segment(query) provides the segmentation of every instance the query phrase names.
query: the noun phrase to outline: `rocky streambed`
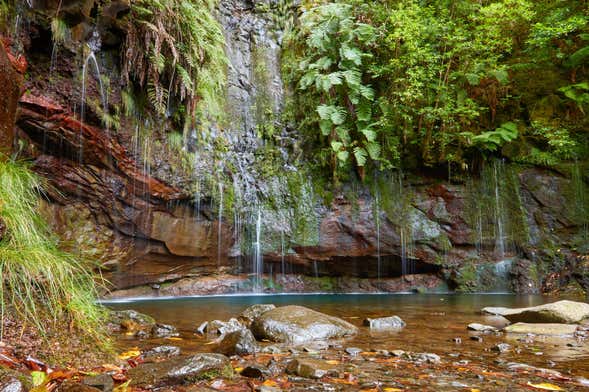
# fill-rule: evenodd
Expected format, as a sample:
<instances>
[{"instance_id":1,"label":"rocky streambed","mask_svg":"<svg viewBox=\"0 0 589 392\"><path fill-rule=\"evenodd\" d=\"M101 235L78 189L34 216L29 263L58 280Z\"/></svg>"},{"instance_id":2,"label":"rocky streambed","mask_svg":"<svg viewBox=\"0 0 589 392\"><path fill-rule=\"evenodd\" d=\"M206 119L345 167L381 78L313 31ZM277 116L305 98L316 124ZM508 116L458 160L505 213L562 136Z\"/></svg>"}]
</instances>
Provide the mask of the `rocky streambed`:
<instances>
[{"instance_id":1,"label":"rocky streambed","mask_svg":"<svg viewBox=\"0 0 589 392\"><path fill-rule=\"evenodd\" d=\"M455 295L314 295L303 296L213 297L121 302L107 304L114 309L110 327L116 337L119 352L118 363L76 373L68 382L54 382L53 389L65 391L219 391L461 391L509 391L552 390L583 391L589 388L589 346L585 340L589 326L589 305L581 302L567 301L550 302L549 298L500 295L459 296ZM5 386L19 384L13 374L7 373L1 376Z\"/></svg>"}]
</instances>

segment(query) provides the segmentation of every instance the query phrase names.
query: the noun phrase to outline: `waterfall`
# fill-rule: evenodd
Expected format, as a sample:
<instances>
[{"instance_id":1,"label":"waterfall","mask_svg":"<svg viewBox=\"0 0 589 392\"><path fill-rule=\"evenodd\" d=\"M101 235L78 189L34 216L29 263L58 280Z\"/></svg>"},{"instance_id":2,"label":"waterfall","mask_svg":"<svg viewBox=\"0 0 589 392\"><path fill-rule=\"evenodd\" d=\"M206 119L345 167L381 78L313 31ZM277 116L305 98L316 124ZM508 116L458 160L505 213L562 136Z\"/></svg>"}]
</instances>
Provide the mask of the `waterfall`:
<instances>
[{"instance_id":1,"label":"waterfall","mask_svg":"<svg viewBox=\"0 0 589 392\"><path fill-rule=\"evenodd\" d=\"M262 218L261 213L261 209L258 209L257 217L255 227L254 259L254 264L253 268L254 274L254 289L259 292L262 291L263 258L261 242L261 224Z\"/></svg>"},{"instance_id":2,"label":"waterfall","mask_svg":"<svg viewBox=\"0 0 589 392\"><path fill-rule=\"evenodd\" d=\"M379 192L377 191L375 195L375 212L377 247L377 281L380 286L381 274L381 252L380 247L381 249L380 240L380 201Z\"/></svg>"},{"instance_id":3,"label":"waterfall","mask_svg":"<svg viewBox=\"0 0 589 392\"><path fill-rule=\"evenodd\" d=\"M504 258L506 249L505 242L506 240L504 231L505 229L505 221L503 204L500 193L500 184L499 179L501 174L503 174L503 161L495 160L493 166L494 188L494 212L495 234L495 249L496 255L500 258Z\"/></svg>"},{"instance_id":4,"label":"waterfall","mask_svg":"<svg viewBox=\"0 0 589 392\"><path fill-rule=\"evenodd\" d=\"M222 230L223 208L223 199L224 191L222 182L219 182L219 196L218 217L218 221L217 252L217 266L220 267L221 263L221 259L222 237Z\"/></svg>"}]
</instances>

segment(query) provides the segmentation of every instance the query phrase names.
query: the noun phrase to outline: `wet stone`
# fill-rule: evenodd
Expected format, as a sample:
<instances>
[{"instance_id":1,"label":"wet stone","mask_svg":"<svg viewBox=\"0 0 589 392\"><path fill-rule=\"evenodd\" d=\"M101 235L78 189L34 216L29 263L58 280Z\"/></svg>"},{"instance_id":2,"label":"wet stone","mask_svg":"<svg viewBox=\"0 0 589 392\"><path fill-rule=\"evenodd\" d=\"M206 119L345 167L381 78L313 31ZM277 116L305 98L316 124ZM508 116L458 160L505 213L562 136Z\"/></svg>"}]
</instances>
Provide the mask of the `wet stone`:
<instances>
[{"instance_id":1,"label":"wet stone","mask_svg":"<svg viewBox=\"0 0 589 392\"><path fill-rule=\"evenodd\" d=\"M242 329L224 334L218 346L217 351L226 355L248 355L259 351L260 349L251 331L247 329Z\"/></svg>"},{"instance_id":2,"label":"wet stone","mask_svg":"<svg viewBox=\"0 0 589 392\"><path fill-rule=\"evenodd\" d=\"M427 363L436 364L441 362L441 359L439 355L431 353L419 353L411 355L412 359L418 362L423 362Z\"/></svg>"},{"instance_id":3,"label":"wet stone","mask_svg":"<svg viewBox=\"0 0 589 392\"><path fill-rule=\"evenodd\" d=\"M483 342L483 338L480 336L471 336L470 339L471 340L478 342Z\"/></svg>"},{"instance_id":4,"label":"wet stone","mask_svg":"<svg viewBox=\"0 0 589 392\"><path fill-rule=\"evenodd\" d=\"M198 354L188 357L167 360L163 362L142 364L129 370L127 374L131 382L131 386L143 388L153 388L176 385L188 382L194 382L198 380L231 375L233 371L229 360L226 356L219 354Z\"/></svg>"},{"instance_id":5,"label":"wet stone","mask_svg":"<svg viewBox=\"0 0 589 392\"><path fill-rule=\"evenodd\" d=\"M110 314L110 323L113 328L114 329L130 331L147 330L151 329L156 323L152 317L134 310L125 310L121 311L112 311Z\"/></svg>"},{"instance_id":6,"label":"wet stone","mask_svg":"<svg viewBox=\"0 0 589 392\"><path fill-rule=\"evenodd\" d=\"M510 351L512 347L509 344L505 343L501 343L492 347L491 350L496 352L503 353Z\"/></svg>"},{"instance_id":7,"label":"wet stone","mask_svg":"<svg viewBox=\"0 0 589 392\"><path fill-rule=\"evenodd\" d=\"M98 392L102 390L100 389L86 385L77 383L70 381L65 381L57 388L57 392Z\"/></svg>"},{"instance_id":8,"label":"wet stone","mask_svg":"<svg viewBox=\"0 0 589 392\"><path fill-rule=\"evenodd\" d=\"M208 323L208 321L204 321L206 322L201 323L199 327L197 328L196 332L201 335L204 335L207 329Z\"/></svg>"},{"instance_id":9,"label":"wet stone","mask_svg":"<svg viewBox=\"0 0 589 392\"><path fill-rule=\"evenodd\" d=\"M249 307L243 311L240 315L240 319L244 321L248 326L256 319L265 313L276 308L276 306L272 304L257 304Z\"/></svg>"},{"instance_id":10,"label":"wet stone","mask_svg":"<svg viewBox=\"0 0 589 392\"><path fill-rule=\"evenodd\" d=\"M244 377L253 378L257 378L257 379L265 377L263 376L268 373L268 370L257 365L251 365L246 367L241 371L240 375Z\"/></svg>"},{"instance_id":11,"label":"wet stone","mask_svg":"<svg viewBox=\"0 0 589 392\"><path fill-rule=\"evenodd\" d=\"M359 348L353 347L348 347L350 348L346 348L345 351L346 353L352 356L356 356L360 354L363 350Z\"/></svg>"},{"instance_id":12,"label":"wet stone","mask_svg":"<svg viewBox=\"0 0 589 392\"><path fill-rule=\"evenodd\" d=\"M104 392L111 392L114 387L114 382L111 376L107 374L102 374L90 377L86 377L82 380L82 384L96 388Z\"/></svg>"},{"instance_id":13,"label":"wet stone","mask_svg":"<svg viewBox=\"0 0 589 392\"><path fill-rule=\"evenodd\" d=\"M400 329L404 328L406 324L400 317L396 316L389 316L391 317L375 318L376 319L367 318L363 321L363 325L367 326L371 329L380 330L393 330Z\"/></svg>"},{"instance_id":14,"label":"wet stone","mask_svg":"<svg viewBox=\"0 0 589 392\"><path fill-rule=\"evenodd\" d=\"M153 348L142 353L144 359L163 357L171 357L180 355L181 349L175 346L158 346Z\"/></svg>"},{"instance_id":15,"label":"wet stone","mask_svg":"<svg viewBox=\"0 0 589 392\"><path fill-rule=\"evenodd\" d=\"M485 332L493 332L497 331L497 328L493 327L494 326L485 325L477 323L472 323L468 325L467 329L472 330L470 331Z\"/></svg>"},{"instance_id":16,"label":"wet stone","mask_svg":"<svg viewBox=\"0 0 589 392\"><path fill-rule=\"evenodd\" d=\"M173 326L165 324L157 324L152 327L151 334L155 337L161 338L165 337L169 337L178 336L179 334L176 328Z\"/></svg>"},{"instance_id":17,"label":"wet stone","mask_svg":"<svg viewBox=\"0 0 589 392\"><path fill-rule=\"evenodd\" d=\"M324 361L312 359L294 359L287 364L286 371L289 374L293 374L301 377L313 379L317 379L321 378L329 373L337 373L337 371L332 364L330 365Z\"/></svg>"},{"instance_id":18,"label":"wet stone","mask_svg":"<svg viewBox=\"0 0 589 392\"><path fill-rule=\"evenodd\" d=\"M252 325L252 330L255 336L260 339L268 339L272 341L298 344L305 343L316 340L324 340L334 338L339 338L353 335L357 333L357 328L353 325L341 319L331 316L300 306L291 305L277 308L266 312L256 319Z\"/></svg>"}]
</instances>

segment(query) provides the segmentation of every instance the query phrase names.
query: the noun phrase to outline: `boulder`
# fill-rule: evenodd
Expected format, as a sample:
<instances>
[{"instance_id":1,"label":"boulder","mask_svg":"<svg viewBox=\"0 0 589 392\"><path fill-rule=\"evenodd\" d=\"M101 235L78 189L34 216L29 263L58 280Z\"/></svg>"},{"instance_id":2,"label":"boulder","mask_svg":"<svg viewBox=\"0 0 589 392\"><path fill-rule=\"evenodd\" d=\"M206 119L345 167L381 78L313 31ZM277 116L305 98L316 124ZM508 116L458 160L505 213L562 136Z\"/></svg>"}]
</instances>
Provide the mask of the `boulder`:
<instances>
[{"instance_id":1,"label":"boulder","mask_svg":"<svg viewBox=\"0 0 589 392\"><path fill-rule=\"evenodd\" d=\"M577 325L548 323L523 323L519 322L508 326L503 329L506 333L521 334L548 335L566 336L570 336L574 335L577 329Z\"/></svg>"},{"instance_id":2,"label":"boulder","mask_svg":"<svg viewBox=\"0 0 589 392\"><path fill-rule=\"evenodd\" d=\"M223 336L217 348L217 351L226 355L248 355L259 351L260 349L251 331L247 329L242 329L237 331L229 332Z\"/></svg>"},{"instance_id":3,"label":"boulder","mask_svg":"<svg viewBox=\"0 0 589 392\"><path fill-rule=\"evenodd\" d=\"M211 334L223 335L232 332L241 330L247 328L235 318L231 318L230 320L226 321L215 320L208 322L205 328L206 333Z\"/></svg>"},{"instance_id":4,"label":"boulder","mask_svg":"<svg viewBox=\"0 0 589 392\"><path fill-rule=\"evenodd\" d=\"M364 320L363 324L371 329L379 330L394 329L399 329L404 328L406 324L400 317L396 316L389 316L391 317L376 318L374 319L368 318Z\"/></svg>"},{"instance_id":5,"label":"boulder","mask_svg":"<svg viewBox=\"0 0 589 392\"><path fill-rule=\"evenodd\" d=\"M18 100L21 94L21 88L23 80L22 76L15 69L10 60L9 54L5 49L2 40L0 40L0 84L2 87L2 94L0 94L0 152L10 154L13 145L15 120L17 111Z\"/></svg>"},{"instance_id":6,"label":"boulder","mask_svg":"<svg viewBox=\"0 0 589 392\"><path fill-rule=\"evenodd\" d=\"M530 323L558 323L573 324L581 322L584 318L589 318L589 304L567 300L564 300L533 307L523 308L513 308L489 307L482 310L485 313L503 316L513 323L519 322Z\"/></svg>"},{"instance_id":7,"label":"boulder","mask_svg":"<svg viewBox=\"0 0 589 392\"><path fill-rule=\"evenodd\" d=\"M318 379L322 377L331 372L337 372L337 368L333 365L328 364L327 362L315 359L306 359L296 358L291 361L287 364L286 371L289 374L294 374L306 378Z\"/></svg>"},{"instance_id":8,"label":"boulder","mask_svg":"<svg viewBox=\"0 0 589 392\"><path fill-rule=\"evenodd\" d=\"M61 384L57 389L57 392L101 392L102 390L91 386L74 382L67 380Z\"/></svg>"},{"instance_id":9,"label":"boulder","mask_svg":"<svg viewBox=\"0 0 589 392\"><path fill-rule=\"evenodd\" d=\"M242 322L249 326L256 319L266 312L272 310L276 308L276 306L272 304L256 304L249 307L242 312L239 317Z\"/></svg>"},{"instance_id":10,"label":"boulder","mask_svg":"<svg viewBox=\"0 0 589 392\"><path fill-rule=\"evenodd\" d=\"M357 328L353 325L341 319L331 316L300 306L291 305L289 306L279 307L266 312L256 319L252 325L252 331L258 339L267 339L276 342L299 344L315 340L323 340L354 335L357 333Z\"/></svg>"},{"instance_id":11,"label":"boulder","mask_svg":"<svg viewBox=\"0 0 589 392\"><path fill-rule=\"evenodd\" d=\"M177 385L202 379L208 379L223 376L229 377L234 373L229 360L226 356L219 354L197 354L192 356L168 360L163 362L142 364L129 370L127 374L131 381L130 386L147 389L151 389L166 386Z\"/></svg>"}]
</instances>

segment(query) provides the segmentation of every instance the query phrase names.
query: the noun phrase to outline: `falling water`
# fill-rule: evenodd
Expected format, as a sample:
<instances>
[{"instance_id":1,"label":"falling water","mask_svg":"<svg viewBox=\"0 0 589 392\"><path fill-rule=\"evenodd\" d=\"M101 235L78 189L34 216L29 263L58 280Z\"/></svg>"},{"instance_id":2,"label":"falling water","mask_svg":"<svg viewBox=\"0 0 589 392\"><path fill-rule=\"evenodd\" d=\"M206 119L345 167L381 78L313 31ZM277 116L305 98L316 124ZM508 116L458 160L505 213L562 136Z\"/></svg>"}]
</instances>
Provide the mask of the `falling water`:
<instances>
[{"instance_id":1,"label":"falling water","mask_svg":"<svg viewBox=\"0 0 589 392\"><path fill-rule=\"evenodd\" d=\"M281 272L283 276L286 274L285 267L285 245L284 230L281 230Z\"/></svg>"},{"instance_id":2,"label":"falling water","mask_svg":"<svg viewBox=\"0 0 589 392\"><path fill-rule=\"evenodd\" d=\"M318 265L316 260L313 261L314 277L317 278L319 277L318 269Z\"/></svg>"},{"instance_id":3,"label":"falling water","mask_svg":"<svg viewBox=\"0 0 589 392\"><path fill-rule=\"evenodd\" d=\"M222 229L223 207L223 196L224 194L223 183L219 181L219 196L218 219L218 235L217 242L218 240L217 259L217 266L219 267L221 263Z\"/></svg>"},{"instance_id":4,"label":"falling water","mask_svg":"<svg viewBox=\"0 0 589 392\"><path fill-rule=\"evenodd\" d=\"M380 240L380 201L379 192L376 192L375 197L375 216L377 244L377 278L379 285L381 278L381 252L380 247L381 249Z\"/></svg>"},{"instance_id":5,"label":"falling water","mask_svg":"<svg viewBox=\"0 0 589 392\"><path fill-rule=\"evenodd\" d=\"M254 258L254 276L255 282L254 289L258 292L262 290L262 284L263 262L263 258L261 246L261 209L258 210L255 228Z\"/></svg>"},{"instance_id":6,"label":"falling water","mask_svg":"<svg viewBox=\"0 0 589 392\"><path fill-rule=\"evenodd\" d=\"M500 191L499 176L502 163L501 161L495 161L493 170L494 180L494 186L495 208L494 212L495 228L496 231L495 236L496 239L495 250L496 253L499 258L503 258L505 254L505 241L503 209L503 204L501 198Z\"/></svg>"},{"instance_id":7,"label":"falling water","mask_svg":"<svg viewBox=\"0 0 589 392\"><path fill-rule=\"evenodd\" d=\"M107 104L98 63L91 45L87 45L90 51L84 62L82 72L82 89L81 106L81 110L80 121L84 122L85 117L86 91L86 80L87 70L89 63L93 63L96 74L96 78L98 82L100 90L101 99L101 103L103 111L106 115L107 109Z\"/></svg>"}]
</instances>

